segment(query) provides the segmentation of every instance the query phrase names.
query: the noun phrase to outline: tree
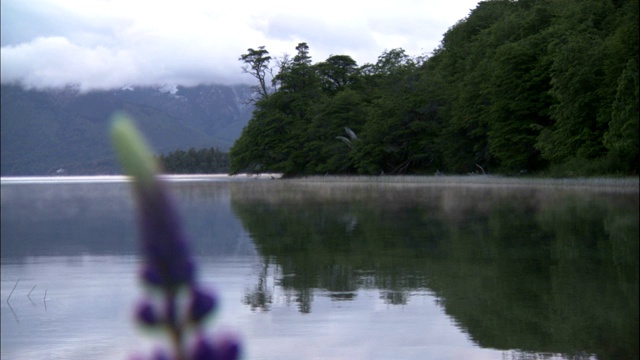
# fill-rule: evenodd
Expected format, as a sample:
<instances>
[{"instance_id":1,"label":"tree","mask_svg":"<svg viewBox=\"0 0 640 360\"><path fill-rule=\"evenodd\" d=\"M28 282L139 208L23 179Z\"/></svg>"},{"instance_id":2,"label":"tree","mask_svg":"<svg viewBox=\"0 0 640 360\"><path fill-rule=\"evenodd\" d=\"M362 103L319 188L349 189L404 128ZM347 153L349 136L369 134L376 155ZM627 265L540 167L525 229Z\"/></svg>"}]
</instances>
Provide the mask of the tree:
<instances>
[{"instance_id":1,"label":"tree","mask_svg":"<svg viewBox=\"0 0 640 360\"><path fill-rule=\"evenodd\" d=\"M363 174L402 173L417 171L431 162L430 153L425 144L434 139L428 128L426 112L429 106L424 106L422 92L418 90L421 74L417 71L420 60L409 57L403 49L393 49L382 54L374 66L374 72L367 76L367 94L370 98L367 120L362 129L358 146L354 148L355 167Z\"/></svg>"},{"instance_id":2,"label":"tree","mask_svg":"<svg viewBox=\"0 0 640 360\"><path fill-rule=\"evenodd\" d=\"M630 59L624 71L620 77L616 98L612 106L612 118L609 124L609 128L604 138L604 145L612 152L612 156L621 162L621 167L628 171L638 173L639 160L639 140L638 136L639 128L639 75L638 66L633 59Z\"/></svg>"},{"instance_id":3,"label":"tree","mask_svg":"<svg viewBox=\"0 0 640 360\"><path fill-rule=\"evenodd\" d=\"M311 65L311 57L309 54L309 46L304 41L296 46L297 54L291 59L286 55L280 63L279 73L274 76L274 84L277 84L279 91L299 94L314 88L317 78L314 68Z\"/></svg>"},{"instance_id":4,"label":"tree","mask_svg":"<svg viewBox=\"0 0 640 360\"><path fill-rule=\"evenodd\" d=\"M268 56L269 52L265 48L265 46L261 46L256 50L251 48L247 49L248 53L240 56L239 60L245 63L243 67L243 72L251 75L257 79L260 86L254 87L254 91L259 94L260 98L267 98L269 94L266 83L266 78L267 74L271 74L271 69L269 68L270 56Z\"/></svg>"},{"instance_id":5,"label":"tree","mask_svg":"<svg viewBox=\"0 0 640 360\"><path fill-rule=\"evenodd\" d=\"M535 145L541 129L551 124L549 109L553 99L549 96L550 82L550 64L545 54L552 35L548 30L551 19L548 8L539 3L529 7L512 9L510 16L506 16L491 27L491 36L496 49L490 62L492 66L487 70L490 72L488 97L490 104L485 111L489 126L487 135L490 150L502 172L512 173L524 170L531 171L539 170L546 165ZM514 33L513 29L521 30Z\"/></svg>"},{"instance_id":6,"label":"tree","mask_svg":"<svg viewBox=\"0 0 640 360\"><path fill-rule=\"evenodd\" d=\"M615 93L615 78L611 80L612 75L607 74L612 65L607 63L612 57L612 53L608 48L606 39L615 21L617 12L613 3L606 1L591 0L578 2L569 1L552 3L552 9L559 16L550 29L554 39L549 45L551 87L549 92L553 100L549 110L553 124L542 129L536 145L544 158L554 164L562 164L574 159L593 160L604 157L607 150L602 141L610 120L610 111ZM622 66L617 73L622 72Z\"/></svg>"},{"instance_id":7,"label":"tree","mask_svg":"<svg viewBox=\"0 0 640 360\"><path fill-rule=\"evenodd\" d=\"M353 81L354 76L357 70L357 63L349 55L331 55L326 61L316 65L323 84L322 86L324 91L332 94L342 89Z\"/></svg>"},{"instance_id":8,"label":"tree","mask_svg":"<svg viewBox=\"0 0 640 360\"><path fill-rule=\"evenodd\" d=\"M259 173L269 171L278 172L282 171L279 165L284 159L282 152L283 137L286 133L286 125L284 119L285 115L271 106L283 97L278 91L267 99L263 99L257 102L253 115L249 122L242 131L241 135L235 142L230 151L231 160L230 169L231 174L235 174L240 172Z\"/></svg>"},{"instance_id":9,"label":"tree","mask_svg":"<svg viewBox=\"0 0 640 360\"><path fill-rule=\"evenodd\" d=\"M354 150L360 143L357 135L366 121L367 115L363 98L355 91L347 88L325 99L314 108L315 113L307 131L308 135L304 153L309 154L308 167L309 172L325 174L327 173L336 174L354 173L356 170L354 160Z\"/></svg>"},{"instance_id":10,"label":"tree","mask_svg":"<svg viewBox=\"0 0 640 360\"><path fill-rule=\"evenodd\" d=\"M430 173L440 170L450 173L467 173L486 170L511 174L521 170L542 171L550 167L562 171L588 164L595 171L638 173L638 0L586 0L582 1L494 0L480 2L468 17L458 22L445 34L440 47L428 58L408 56L402 48L382 52L375 64L358 65L349 55L332 55L323 62L312 64L308 43L298 43L296 56L279 59L271 94L257 101L254 116L232 148L232 166L234 170L277 171L289 175L356 172L365 174ZM260 63L267 54L262 53L253 58L244 57L248 64ZM262 81L261 92L267 93Z\"/></svg>"},{"instance_id":11,"label":"tree","mask_svg":"<svg viewBox=\"0 0 640 360\"><path fill-rule=\"evenodd\" d=\"M509 15L515 3L508 1L485 1L479 3L469 16L455 24L444 36L440 47L426 65L434 74L427 78L436 78L440 83L439 89L442 93L443 101L438 111L443 123L438 146L447 172L466 173L475 171L478 165L488 168L495 165L495 158L491 152L488 137L491 102L491 81L496 46L508 39L495 37L495 26Z\"/></svg>"},{"instance_id":12,"label":"tree","mask_svg":"<svg viewBox=\"0 0 640 360\"><path fill-rule=\"evenodd\" d=\"M188 151L178 150L165 154L158 155L158 159L162 165L165 172L172 174L202 174L225 173L229 172L229 158L228 154L224 153L217 149L211 148L196 150L192 147Z\"/></svg>"}]
</instances>

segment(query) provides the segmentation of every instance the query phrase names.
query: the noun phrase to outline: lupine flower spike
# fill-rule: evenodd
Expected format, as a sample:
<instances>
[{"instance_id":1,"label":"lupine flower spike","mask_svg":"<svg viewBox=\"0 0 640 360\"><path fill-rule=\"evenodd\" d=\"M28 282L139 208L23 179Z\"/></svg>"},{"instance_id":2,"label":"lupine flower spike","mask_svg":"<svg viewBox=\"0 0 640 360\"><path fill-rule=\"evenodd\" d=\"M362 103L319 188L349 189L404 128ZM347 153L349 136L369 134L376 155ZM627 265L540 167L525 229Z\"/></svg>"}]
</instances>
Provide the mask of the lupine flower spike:
<instances>
[{"instance_id":1,"label":"lupine flower spike","mask_svg":"<svg viewBox=\"0 0 640 360\"><path fill-rule=\"evenodd\" d=\"M158 349L150 358L155 359L173 359L177 360L198 359L238 359L240 350L240 345L237 339L228 336L211 338L204 333L203 322L216 308L217 300L214 294L201 288L196 280L196 267L190 254L188 244L171 197L164 184L158 177L159 167L150 149L129 118L123 114L117 114L112 121L112 140L117 154L126 174L132 177L140 227L141 249L144 261L140 276L148 291L147 295L138 305L136 312L136 321L143 326L167 332L172 345L169 353L166 349Z\"/></svg>"}]
</instances>

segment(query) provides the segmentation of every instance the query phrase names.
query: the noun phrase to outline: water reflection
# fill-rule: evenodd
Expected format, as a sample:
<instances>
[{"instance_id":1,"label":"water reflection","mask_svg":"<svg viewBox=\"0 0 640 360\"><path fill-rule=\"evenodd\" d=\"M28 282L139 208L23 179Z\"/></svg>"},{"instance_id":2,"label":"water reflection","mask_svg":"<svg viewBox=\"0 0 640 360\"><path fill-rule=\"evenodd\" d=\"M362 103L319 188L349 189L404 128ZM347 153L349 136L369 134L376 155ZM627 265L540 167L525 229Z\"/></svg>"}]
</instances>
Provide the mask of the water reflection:
<instances>
[{"instance_id":1,"label":"water reflection","mask_svg":"<svg viewBox=\"0 0 640 360\"><path fill-rule=\"evenodd\" d=\"M197 254L203 279L221 292L223 308L219 315L228 328L239 329L247 340L247 358L297 359L302 358L557 358L560 353L566 358L638 359L638 192L598 192L542 187L462 185L320 184L291 181L251 181L233 182L183 181L171 183ZM96 358L124 358L141 344L128 315L140 292L135 281L138 262L130 189L125 182L2 184L2 359L23 358L75 359ZM6 298L19 278L19 283L9 303Z\"/></svg>"},{"instance_id":2,"label":"water reflection","mask_svg":"<svg viewBox=\"0 0 640 360\"><path fill-rule=\"evenodd\" d=\"M135 222L135 212L129 184L121 178L121 181L100 182L96 181L81 183L74 182L44 183L31 182L3 184L2 191L1 244L3 261L16 261L35 256L70 256L86 254L101 255L137 255L137 230ZM239 222L229 209L230 196L227 182L201 182L171 182L183 219L197 255L254 255L256 250Z\"/></svg>"},{"instance_id":3,"label":"water reflection","mask_svg":"<svg viewBox=\"0 0 640 360\"><path fill-rule=\"evenodd\" d=\"M334 301L354 300L362 289L380 289L380 298L385 304L402 305L414 301L412 294L426 291L435 295L447 314L482 348L519 349L524 352L565 354L578 357L593 354L602 359L638 358L638 195L532 188L400 187L355 184L338 186L290 182L280 187L264 184L232 187L231 206L253 238L264 264L254 287L247 292L243 300L255 310L270 311L274 297L266 285L271 279L303 314L313 312L314 296L326 293Z\"/></svg>"}]
</instances>

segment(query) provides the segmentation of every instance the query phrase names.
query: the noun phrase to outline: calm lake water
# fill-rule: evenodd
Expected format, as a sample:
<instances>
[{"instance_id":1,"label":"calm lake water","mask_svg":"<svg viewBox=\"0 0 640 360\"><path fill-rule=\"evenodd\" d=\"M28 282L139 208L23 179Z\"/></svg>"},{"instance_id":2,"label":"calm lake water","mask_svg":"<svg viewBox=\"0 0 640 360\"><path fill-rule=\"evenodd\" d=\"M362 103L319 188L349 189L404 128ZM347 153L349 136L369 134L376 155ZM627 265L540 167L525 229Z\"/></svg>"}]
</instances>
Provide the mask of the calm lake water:
<instances>
[{"instance_id":1,"label":"calm lake water","mask_svg":"<svg viewBox=\"0 0 640 360\"><path fill-rule=\"evenodd\" d=\"M221 309L211 321L210 332L232 331L243 337L246 359L638 359L638 332L639 193L637 179L614 182L555 181L550 184L535 180L476 178L386 178L368 183L352 179L286 180L188 176L168 178L198 259L200 281L220 293ZM81 178L3 178L1 224L1 359L123 359L154 347L163 337L141 331L131 320L132 309L143 294L136 277L139 267L135 213L128 184L123 177L89 177Z\"/></svg>"}]
</instances>

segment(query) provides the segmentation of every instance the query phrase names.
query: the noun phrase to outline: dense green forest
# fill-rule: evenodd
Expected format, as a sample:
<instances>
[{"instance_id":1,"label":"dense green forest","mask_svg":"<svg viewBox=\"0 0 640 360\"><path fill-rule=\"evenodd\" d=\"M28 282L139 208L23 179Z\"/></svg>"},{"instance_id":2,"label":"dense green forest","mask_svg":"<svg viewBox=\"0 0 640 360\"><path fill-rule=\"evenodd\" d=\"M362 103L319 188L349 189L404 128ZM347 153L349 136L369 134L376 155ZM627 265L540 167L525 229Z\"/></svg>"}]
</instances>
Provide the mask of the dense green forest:
<instances>
[{"instance_id":1,"label":"dense green forest","mask_svg":"<svg viewBox=\"0 0 640 360\"><path fill-rule=\"evenodd\" d=\"M468 16L451 27L444 35L439 47L427 56L410 56L402 49L387 50L380 55L376 63L359 66L349 55L332 55L324 61L313 63L308 43L299 43L294 57L272 58L263 45L240 56L245 71L258 79L253 117L231 149L231 172L280 172L286 175L325 174L376 174L485 173L517 174L526 172L554 176L575 176L605 174L638 174L638 0L494 0L481 2Z\"/></svg>"},{"instance_id":2,"label":"dense green forest","mask_svg":"<svg viewBox=\"0 0 640 360\"><path fill-rule=\"evenodd\" d=\"M158 159L164 171L171 174L202 174L229 173L229 166L230 162L228 153L223 152L216 148L205 148L196 150L192 147L188 151L178 150L164 154L159 155Z\"/></svg>"}]
</instances>

